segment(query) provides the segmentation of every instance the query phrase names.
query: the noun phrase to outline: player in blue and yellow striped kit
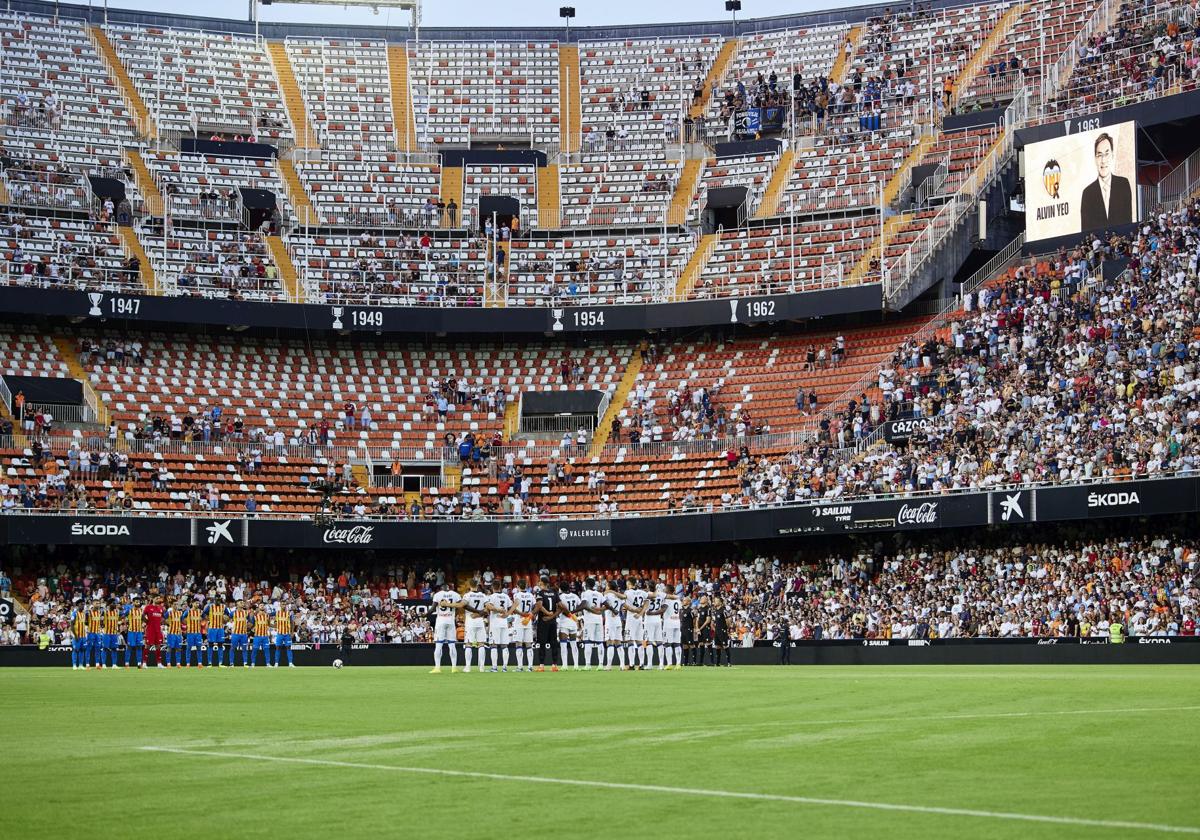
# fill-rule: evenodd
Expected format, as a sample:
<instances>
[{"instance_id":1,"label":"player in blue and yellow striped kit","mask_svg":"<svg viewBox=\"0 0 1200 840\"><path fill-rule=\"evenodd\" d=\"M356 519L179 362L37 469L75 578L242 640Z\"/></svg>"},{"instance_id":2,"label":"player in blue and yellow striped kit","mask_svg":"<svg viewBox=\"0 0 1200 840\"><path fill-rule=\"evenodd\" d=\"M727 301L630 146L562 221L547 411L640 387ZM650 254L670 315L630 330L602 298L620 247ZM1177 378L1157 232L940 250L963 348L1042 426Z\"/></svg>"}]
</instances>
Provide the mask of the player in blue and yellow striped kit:
<instances>
[{"instance_id":1,"label":"player in blue and yellow striped kit","mask_svg":"<svg viewBox=\"0 0 1200 840\"><path fill-rule=\"evenodd\" d=\"M72 645L72 669L88 668L88 630L87 613L83 605L82 599L77 598L71 614L70 624L73 638Z\"/></svg>"},{"instance_id":2,"label":"player in blue and yellow striped kit","mask_svg":"<svg viewBox=\"0 0 1200 840\"><path fill-rule=\"evenodd\" d=\"M240 652L243 667L248 667L250 662L250 652L248 648L250 613L246 610L242 601L238 601L232 612L232 628L230 645L228 649L227 665L234 666L234 651Z\"/></svg>"},{"instance_id":3,"label":"player in blue and yellow striped kit","mask_svg":"<svg viewBox=\"0 0 1200 840\"><path fill-rule=\"evenodd\" d=\"M127 605L124 610L126 625L126 644L125 667L129 668L132 661L139 668L145 668L144 659L145 621L140 597L134 597L131 603Z\"/></svg>"},{"instance_id":4,"label":"player in blue and yellow striped kit","mask_svg":"<svg viewBox=\"0 0 1200 840\"><path fill-rule=\"evenodd\" d=\"M120 629L122 616L119 602L114 598L110 603L108 610L104 613L104 626L103 645L105 656L110 668L119 668L118 651L120 640Z\"/></svg>"},{"instance_id":5,"label":"player in blue and yellow striped kit","mask_svg":"<svg viewBox=\"0 0 1200 840\"><path fill-rule=\"evenodd\" d=\"M224 667L221 656L221 647L225 640L225 625L227 614L225 607L215 600L209 604L207 612L207 642L208 646L207 657L209 666L216 665L220 667Z\"/></svg>"},{"instance_id":6,"label":"player in blue and yellow striped kit","mask_svg":"<svg viewBox=\"0 0 1200 840\"><path fill-rule=\"evenodd\" d=\"M277 610L274 621L276 633L275 644L275 656L274 667L278 667L283 657L283 650L286 648L289 667L295 667L292 658L292 620L286 605L282 604Z\"/></svg>"},{"instance_id":7,"label":"player in blue and yellow striped kit","mask_svg":"<svg viewBox=\"0 0 1200 840\"><path fill-rule=\"evenodd\" d=\"M182 601L178 606L174 606L167 610L165 617L167 626L166 641L168 653L168 666L180 667L187 654L182 650L183 638L184 606Z\"/></svg>"},{"instance_id":8,"label":"player in blue and yellow striped kit","mask_svg":"<svg viewBox=\"0 0 1200 840\"><path fill-rule=\"evenodd\" d=\"M197 664L200 669L204 667L202 647L204 626L204 615L198 604L192 606L187 612L184 618L185 644L184 659L184 667L189 667L193 663Z\"/></svg>"},{"instance_id":9,"label":"player in blue and yellow striped kit","mask_svg":"<svg viewBox=\"0 0 1200 840\"><path fill-rule=\"evenodd\" d=\"M271 654L269 646L270 617L264 608L260 605L253 614L253 645L250 666L253 667L257 664L258 654L261 649L265 665L270 666L271 662Z\"/></svg>"},{"instance_id":10,"label":"player in blue and yellow striped kit","mask_svg":"<svg viewBox=\"0 0 1200 840\"><path fill-rule=\"evenodd\" d=\"M87 634L86 651L89 665L93 665L98 668L103 668L102 653L102 636L104 617L103 606L98 603L92 606L87 612Z\"/></svg>"}]
</instances>

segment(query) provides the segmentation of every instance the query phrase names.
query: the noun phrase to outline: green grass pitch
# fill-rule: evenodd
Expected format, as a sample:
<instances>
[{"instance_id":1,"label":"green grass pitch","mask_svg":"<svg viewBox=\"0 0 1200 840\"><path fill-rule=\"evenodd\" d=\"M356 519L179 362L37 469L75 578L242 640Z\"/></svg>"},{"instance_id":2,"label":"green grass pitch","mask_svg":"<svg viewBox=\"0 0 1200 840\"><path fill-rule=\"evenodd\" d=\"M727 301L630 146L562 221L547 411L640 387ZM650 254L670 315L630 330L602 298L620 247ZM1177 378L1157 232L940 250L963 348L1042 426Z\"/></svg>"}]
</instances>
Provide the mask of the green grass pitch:
<instances>
[{"instance_id":1,"label":"green grass pitch","mask_svg":"<svg viewBox=\"0 0 1200 840\"><path fill-rule=\"evenodd\" d=\"M96 672L11 668L0 675L0 710L9 748L0 764L1 817L7 837L374 837L610 837L1124 838L1200 834L1200 670L1194 667L898 667L688 669L681 672L429 675L425 669L382 668Z\"/></svg>"}]
</instances>

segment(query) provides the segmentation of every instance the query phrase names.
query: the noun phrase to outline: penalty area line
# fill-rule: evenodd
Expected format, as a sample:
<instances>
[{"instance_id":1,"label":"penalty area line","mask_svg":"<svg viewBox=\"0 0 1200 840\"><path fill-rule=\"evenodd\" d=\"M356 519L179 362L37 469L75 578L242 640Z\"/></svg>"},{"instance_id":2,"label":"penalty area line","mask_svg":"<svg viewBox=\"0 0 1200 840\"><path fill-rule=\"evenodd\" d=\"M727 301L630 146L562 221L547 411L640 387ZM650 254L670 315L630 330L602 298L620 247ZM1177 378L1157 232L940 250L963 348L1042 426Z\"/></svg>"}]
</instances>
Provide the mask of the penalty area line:
<instances>
[{"instance_id":1,"label":"penalty area line","mask_svg":"<svg viewBox=\"0 0 1200 840\"><path fill-rule=\"evenodd\" d=\"M181 755L390 772L511 782L518 782L717 798L778 802L807 805L1016 821L1098 828L1195 835L1200 835L1200 827L1184 826L1117 820L1108 820L957 808L734 791L507 774L356 762L311 758L289 757L151 746L142 746L141 751Z\"/></svg>"}]
</instances>

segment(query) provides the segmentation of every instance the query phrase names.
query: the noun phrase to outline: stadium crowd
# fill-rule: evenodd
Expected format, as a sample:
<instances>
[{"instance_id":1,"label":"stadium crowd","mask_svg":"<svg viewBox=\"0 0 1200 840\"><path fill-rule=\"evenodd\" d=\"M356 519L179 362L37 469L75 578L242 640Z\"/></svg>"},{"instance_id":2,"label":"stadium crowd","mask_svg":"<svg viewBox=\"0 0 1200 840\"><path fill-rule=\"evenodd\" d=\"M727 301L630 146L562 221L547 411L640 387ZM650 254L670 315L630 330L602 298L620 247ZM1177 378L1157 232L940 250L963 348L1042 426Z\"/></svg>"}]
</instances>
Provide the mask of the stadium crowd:
<instances>
[{"instance_id":1,"label":"stadium crowd","mask_svg":"<svg viewBox=\"0 0 1200 840\"><path fill-rule=\"evenodd\" d=\"M793 640L1065 637L1194 636L1200 601L1200 548L1194 538L1194 518L1171 524L1130 529L1127 523L1051 529L1038 536L1009 529L982 535L947 532L922 535L919 541L897 536L892 542L842 541L832 549L805 544L774 551L746 548L737 558L714 551L709 559L681 556L673 569L612 568L602 573L619 592L634 578L664 583L684 597L684 620L713 608L726 611L732 645L751 646L758 641ZM167 604L262 604L271 612L284 608L292 615L297 643L337 643L347 634L354 643L410 643L431 641L428 601L444 580L454 584L466 578L439 564L389 565L369 571L337 570L316 564L308 571L246 570L239 574L177 565L175 560L132 566L99 548L80 557L80 566L61 561L35 578L18 575L17 595L28 600L28 614L0 635L2 643L68 644L72 639L71 615L78 607L162 596ZM501 565L476 572L481 582L511 588L519 580L548 575L558 588L577 588L596 571L512 570ZM18 563L38 559L28 552Z\"/></svg>"},{"instance_id":2,"label":"stadium crowd","mask_svg":"<svg viewBox=\"0 0 1200 840\"><path fill-rule=\"evenodd\" d=\"M1195 470L1200 462L1200 371L1196 368L1200 345L1193 333L1197 309L1197 262L1200 257L1200 202L1147 219L1133 237L1097 237L1051 259L1040 258L1011 270L1001 280L966 296L963 310L947 329L909 339L880 371L874 396L864 393L820 420L820 440L781 459L747 459L741 476L742 496L722 501L728 506L777 504L808 499L993 487L1006 484L1144 477ZM883 421L906 416L932 420L903 444L888 444L877 431ZM1125 263L1129 270L1106 280L1100 267Z\"/></svg>"}]
</instances>

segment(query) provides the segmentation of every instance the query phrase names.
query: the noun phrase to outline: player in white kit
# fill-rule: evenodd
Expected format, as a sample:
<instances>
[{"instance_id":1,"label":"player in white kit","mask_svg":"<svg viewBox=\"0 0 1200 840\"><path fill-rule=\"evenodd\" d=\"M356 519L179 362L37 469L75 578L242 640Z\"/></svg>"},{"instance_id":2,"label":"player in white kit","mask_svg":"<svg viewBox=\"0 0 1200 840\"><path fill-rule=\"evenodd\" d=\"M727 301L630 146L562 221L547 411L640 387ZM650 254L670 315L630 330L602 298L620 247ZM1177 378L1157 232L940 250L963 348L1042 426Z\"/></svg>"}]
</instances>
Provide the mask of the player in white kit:
<instances>
[{"instance_id":1,"label":"player in white kit","mask_svg":"<svg viewBox=\"0 0 1200 840\"><path fill-rule=\"evenodd\" d=\"M561 591L559 597L564 613L558 616L557 621L561 659L564 670L569 667L568 658L568 650L570 650L575 669L581 670L578 640L580 624L577 616L581 600L574 590L576 585L570 584Z\"/></svg>"},{"instance_id":2,"label":"player in white kit","mask_svg":"<svg viewBox=\"0 0 1200 840\"><path fill-rule=\"evenodd\" d=\"M537 597L530 590L526 581L522 579L512 594L513 606L511 638L516 647L516 671L532 671L534 663L533 654L533 646L535 638L535 630L533 622L533 612ZM528 664L526 667L526 657L528 657Z\"/></svg>"},{"instance_id":3,"label":"player in white kit","mask_svg":"<svg viewBox=\"0 0 1200 840\"><path fill-rule=\"evenodd\" d=\"M681 634L682 624L681 620L682 602L677 594L672 591L667 593L664 599L663 623L664 627L664 638L667 663L667 668L681 670L682 657Z\"/></svg>"},{"instance_id":4,"label":"player in white kit","mask_svg":"<svg viewBox=\"0 0 1200 840\"><path fill-rule=\"evenodd\" d=\"M617 594L606 580L602 585L601 596L601 601L604 611L605 670L611 670L614 658L619 655L621 668L625 669L625 649L623 645L623 637L620 611L622 602Z\"/></svg>"},{"instance_id":5,"label":"player in white kit","mask_svg":"<svg viewBox=\"0 0 1200 840\"><path fill-rule=\"evenodd\" d=\"M430 673L441 673L442 649L448 649L452 672L457 670L456 624L455 619L456 611L461 609L462 601L461 596L449 587L449 583L443 583L440 591L434 593L431 600L435 609L434 640L434 667Z\"/></svg>"},{"instance_id":6,"label":"player in white kit","mask_svg":"<svg viewBox=\"0 0 1200 840\"><path fill-rule=\"evenodd\" d=\"M488 597L488 643L491 659L491 672L497 672L498 658L502 656L502 670L506 672L510 654L510 623L512 599L498 582L492 582L491 593Z\"/></svg>"},{"instance_id":7,"label":"player in white kit","mask_svg":"<svg viewBox=\"0 0 1200 840\"><path fill-rule=\"evenodd\" d=\"M465 665L462 673L470 673L473 651L478 651L480 671L484 669L484 649L487 642L487 631L486 622L488 595L482 592L479 579L473 578L468 592L463 596L464 622L464 653Z\"/></svg>"},{"instance_id":8,"label":"player in white kit","mask_svg":"<svg viewBox=\"0 0 1200 840\"><path fill-rule=\"evenodd\" d=\"M645 664L650 666L649 655L652 650L655 655L658 670L665 670L665 665L663 657L664 627L663 615L665 607L665 584L659 583L652 594L648 595L645 611L644 623L645 643Z\"/></svg>"},{"instance_id":9,"label":"player in white kit","mask_svg":"<svg viewBox=\"0 0 1200 840\"><path fill-rule=\"evenodd\" d=\"M648 595L638 585L636 579L630 578L624 596L625 618L625 643L628 668L635 669L645 665L645 649L644 612Z\"/></svg>"},{"instance_id":10,"label":"player in white kit","mask_svg":"<svg viewBox=\"0 0 1200 840\"><path fill-rule=\"evenodd\" d=\"M580 595L582 626L582 638L584 670L588 670L591 665L592 653L596 653L597 667L603 666L602 645L604 640L603 629L603 620L604 612L601 592L597 589L595 578L588 577Z\"/></svg>"}]
</instances>

